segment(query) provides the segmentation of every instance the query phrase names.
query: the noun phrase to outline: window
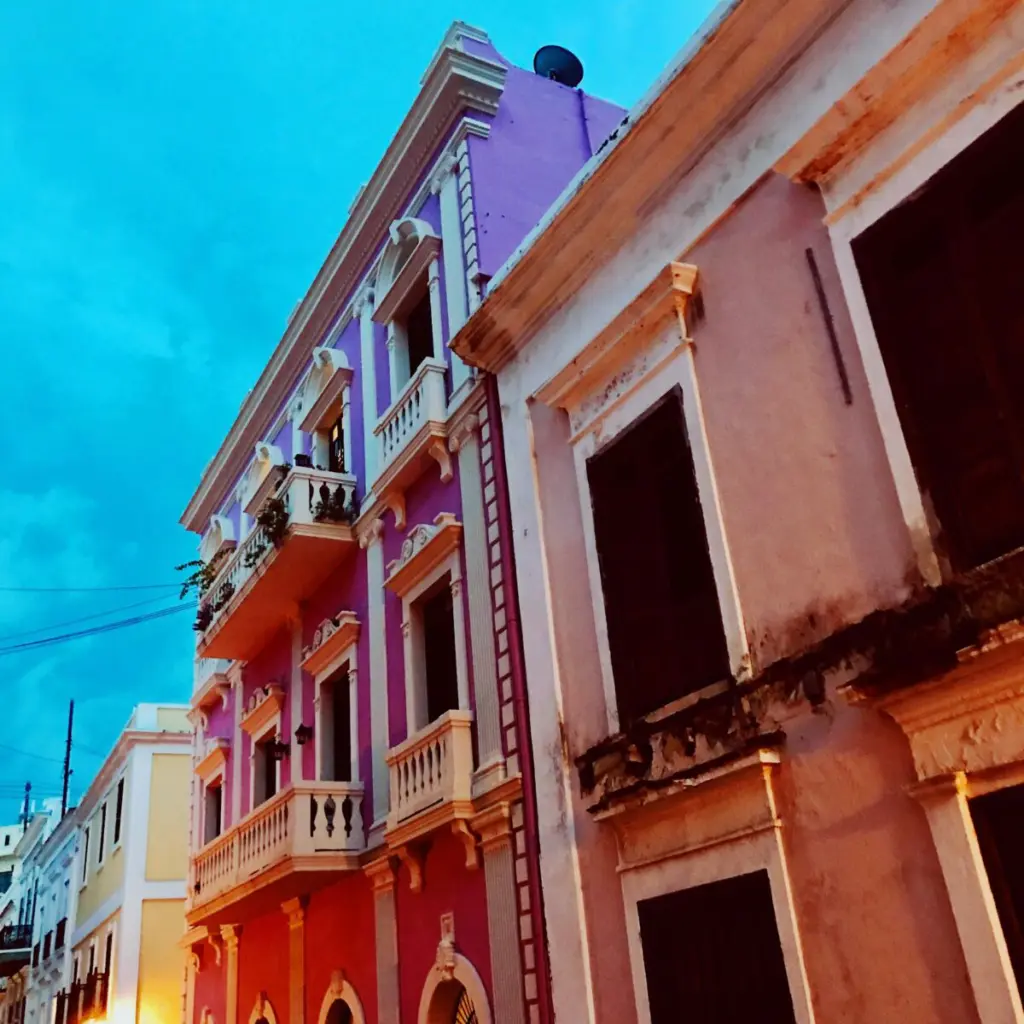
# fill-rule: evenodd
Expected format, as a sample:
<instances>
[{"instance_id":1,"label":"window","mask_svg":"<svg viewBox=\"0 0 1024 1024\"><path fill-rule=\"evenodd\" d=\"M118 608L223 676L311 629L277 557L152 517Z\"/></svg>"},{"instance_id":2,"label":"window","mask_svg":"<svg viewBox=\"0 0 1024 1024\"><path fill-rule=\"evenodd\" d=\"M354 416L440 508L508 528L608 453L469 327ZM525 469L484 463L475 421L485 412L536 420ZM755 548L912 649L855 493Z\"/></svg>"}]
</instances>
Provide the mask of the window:
<instances>
[{"instance_id":1,"label":"window","mask_svg":"<svg viewBox=\"0 0 1024 1024\"><path fill-rule=\"evenodd\" d=\"M9 834L5 834L4 839L4 845L5 847L10 845L11 838Z\"/></svg>"},{"instance_id":2,"label":"window","mask_svg":"<svg viewBox=\"0 0 1024 1024\"><path fill-rule=\"evenodd\" d=\"M692 457L684 425L681 393L677 388L586 462L615 691L621 727L669 703L730 675L724 630ZM643 525L639 532L629 527L635 516Z\"/></svg>"},{"instance_id":3,"label":"window","mask_svg":"<svg viewBox=\"0 0 1024 1024\"><path fill-rule=\"evenodd\" d=\"M340 473L345 472L345 438L343 424L343 417L339 416L328 431L328 471Z\"/></svg>"},{"instance_id":4,"label":"window","mask_svg":"<svg viewBox=\"0 0 1024 1024\"><path fill-rule=\"evenodd\" d=\"M125 781L123 776L118 782L116 794L113 841L115 845L119 844L121 837L124 790Z\"/></svg>"},{"instance_id":5,"label":"window","mask_svg":"<svg viewBox=\"0 0 1024 1024\"><path fill-rule=\"evenodd\" d=\"M419 617L423 648L423 679L425 690L427 721L423 725L433 722L447 712L459 708L459 702L453 601L449 578L445 575L435 588L413 605L414 614Z\"/></svg>"},{"instance_id":6,"label":"window","mask_svg":"<svg viewBox=\"0 0 1024 1024\"><path fill-rule=\"evenodd\" d=\"M970 801L971 816L976 830L984 864L1019 990L1024 991L1024 786L1015 786L975 798Z\"/></svg>"},{"instance_id":7,"label":"window","mask_svg":"<svg viewBox=\"0 0 1024 1024\"><path fill-rule=\"evenodd\" d=\"M103 972L104 978L102 989L103 994L102 1003L103 1009L106 1010L109 1002L110 987L112 963L113 943L114 939L113 930L107 932L105 943L104 964Z\"/></svg>"},{"instance_id":8,"label":"window","mask_svg":"<svg viewBox=\"0 0 1024 1024\"><path fill-rule=\"evenodd\" d=\"M82 871L81 884L86 885L88 874L89 852L91 826L87 826L84 833L83 848Z\"/></svg>"},{"instance_id":9,"label":"window","mask_svg":"<svg viewBox=\"0 0 1024 1024\"><path fill-rule=\"evenodd\" d=\"M204 796L205 801L204 810L204 843L208 843L220 835L222 830L223 792L222 777L206 785Z\"/></svg>"},{"instance_id":10,"label":"window","mask_svg":"<svg viewBox=\"0 0 1024 1024\"><path fill-rule=\"evenodd\" d=\"M351 684L347 665L320 686L320 732L321 754L321 779L325 781L352 781L352 743Z\"/></svg>"},{"instance_id":11,"label":"window","mask_svg":"<svg viewBox=\"0 0 1024 1024\"><path fill-rule=\"evenodd\" d=\"M89 947L89 961L88 974L90 975L94 972L95 968L96 948L95 943L91 943Z\"/></svg>"},{"instance_id":12,"label":"window","mask_svg":"<svg viewBox=\"0 0 1024 1024\"><path fill-rule=\"evenodd\" d=\"M100 813L100 821L98 842L97 849L97 864L101 866L104 860L105 852L106 823L107 819L107 804L105 803L101 806Z\"/></svg>"},{"instance_id":13,"label":"window","mask_svg":"<svg viewBox=\"0 0 1024 1024\"><path fill-rule=\"evenodd\" d=\"M275 744L275 733L272 731L254 744L254 784L253 803L254 807L273 797L277 790L277 764L273 756L272 748Z\"/></svg>"},{"instance_id":14,"label":"window","mask_svg":"<svg viewBox=\"0 0 1024 1024\"><path fill-rule=\"evenodd\" d=\"M644 900L637 904L651 1024L677 1024L681 1007L686 1007L686 1020L692 1024L719 1024L726 1021L756 1021L760 1024L796 1024L780 939L775 920L768 874L764 870Z\"/></svg>"},{"instance_id":15,"label":"window","mask_svg":"<svg viewBox=\"0 0 1024 1024\"><path fill-rule=\"evenodd\" d=\"M1024 385L1024 307L1019 300L1024 264L1024 106L1020 106L958 156L916 193L853 241L853 250L903 431L936 536L936 547L954 573L975 567L1024 544L1024 408L1018 398Z\"/></svg>"},{"instance_id":16,"label":"window","mask_svg":"<svg viewBox=\"0 0 1024 1024\"><path fill-rule=\"evenodd\" d=\"M425 289L423 294L407 315L403 324L406 340L409 367L408 374L410 379L425 360L433 357L433 332L429 291Z\"/></svg>"}]
</instances>

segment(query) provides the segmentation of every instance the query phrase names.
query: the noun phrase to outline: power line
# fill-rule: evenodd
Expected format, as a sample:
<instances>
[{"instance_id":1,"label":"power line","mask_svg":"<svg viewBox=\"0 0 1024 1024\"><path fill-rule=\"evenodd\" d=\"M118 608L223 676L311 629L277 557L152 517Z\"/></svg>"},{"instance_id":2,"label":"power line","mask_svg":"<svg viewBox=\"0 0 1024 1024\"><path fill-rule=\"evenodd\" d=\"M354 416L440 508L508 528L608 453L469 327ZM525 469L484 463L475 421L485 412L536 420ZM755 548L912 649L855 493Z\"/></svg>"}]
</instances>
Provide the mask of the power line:
<instances>
[{"instance_id":1,"label":"power line","mask_svg":"<svg viewBox=\"0 0 1024 1024\"><path fill-rule=\"evenodd\" d=\"M0 637L1 642L50 631L61 627L95 619L155 603L165 599L164 594L140 601L79 617L50 624L46 626L4 635Z\"/></svg>"},{"instance_id":2,"label":"power line","mask_svg":"<svg viewBox=\"0 0 1024 1024\"><path fill-rule=\"evenodd\" d=\"M20 749L4 744L0 744L0 748L9 752L23 756L33 758L40 760L59 763L63 763L63 758L55 758Z\"/></svg>"},{"instance_id":3,"label":"power line","mask_svg":"<svg viewBox=\"0 0 1024 1024\"><path fill-rule=\"evenodd\" d=\"M189 604L180 604L152 612L70 633L59 634L55 636L8 646L0 648L0 655L15 653L41 648L88 636L96 635L129 627L192 609Z\"/></svg>"},{"instance_id":4,"label":"power line","mask_svg":"<svg viewBox=\"0 0 1024 1024\"><path fill-rule=\"evenodd\" d=\"M149 585L113 586L97 587L10 587L0 586L0 592L21 593L83 593L132 591L166 589L180 589L182 584L180 582Z\"/></svg>"}]
</instances>

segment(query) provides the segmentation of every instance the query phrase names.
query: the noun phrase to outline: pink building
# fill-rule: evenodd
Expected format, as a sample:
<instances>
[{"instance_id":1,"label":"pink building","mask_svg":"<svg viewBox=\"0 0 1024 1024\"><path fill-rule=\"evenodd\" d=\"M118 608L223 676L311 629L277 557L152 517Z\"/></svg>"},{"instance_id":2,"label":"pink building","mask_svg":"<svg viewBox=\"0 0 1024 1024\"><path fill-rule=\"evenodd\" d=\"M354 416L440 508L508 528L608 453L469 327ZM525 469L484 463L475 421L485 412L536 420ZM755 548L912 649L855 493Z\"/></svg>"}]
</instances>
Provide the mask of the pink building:
<instances>
[{"instance_id":1,"label":"pink building","mask_svg":"<svg viewBox=\"0 0 1024 1024\"><path fill-rule=\"evenodd\" d=\"M481 31L456 22L423 76L420 92L368 184L357 196L340 235L190 501L181 521L202 538L194 719L196 729L188 915L187 1024L449 1024L534 1024L551 1020L525 692L510 586L511 542L498 482L504 476L494 393L446 344L478 306L487 282L624 114L566 83L509 65Z\"/></svg>"},{"instance_id":2,"label":"pink building","mask_svg":"<svg viewBox=\"0 0 1024 1024\"><path fill-rule=\"evenodd\" d=\"M723 5L490 283L487 298L452 342L463 360L495 375L502 416L536 776L540 862L556 1019L573 1024L884 1021L1007 1024L1024 1020L1024 629L1024 361L1024 6L1002 0L737 0Z\"/></svg>"}]
</instances>

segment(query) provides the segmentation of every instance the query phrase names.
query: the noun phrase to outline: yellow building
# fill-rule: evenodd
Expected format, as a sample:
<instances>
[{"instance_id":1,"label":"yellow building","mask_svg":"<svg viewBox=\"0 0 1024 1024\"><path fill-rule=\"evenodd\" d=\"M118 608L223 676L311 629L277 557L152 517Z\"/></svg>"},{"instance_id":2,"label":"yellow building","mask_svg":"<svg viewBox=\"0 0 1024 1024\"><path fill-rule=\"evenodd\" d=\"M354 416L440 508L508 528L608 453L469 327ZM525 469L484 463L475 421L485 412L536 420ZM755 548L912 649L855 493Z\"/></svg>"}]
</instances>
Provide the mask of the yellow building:
<instances>
[{"instance_id":1,"label":"yellow building","mask_svg":"<svg viewBox=\"0 0 1024 1024\"><path fill-rule=\"evenodd\" d=\"M191 760L190 728L186 706L143 704L138 707L76 810L81 836L74 883L79 887L77 911L71 941L72 957L69 1002L81 1008L81 1018L95 1017L117 1024L169 1024L181 1018L184 960L178 942L183 931L189 840L188 815ZM70 1005L65 1020L76 1017Z\"/></svg>"}]
</instances>

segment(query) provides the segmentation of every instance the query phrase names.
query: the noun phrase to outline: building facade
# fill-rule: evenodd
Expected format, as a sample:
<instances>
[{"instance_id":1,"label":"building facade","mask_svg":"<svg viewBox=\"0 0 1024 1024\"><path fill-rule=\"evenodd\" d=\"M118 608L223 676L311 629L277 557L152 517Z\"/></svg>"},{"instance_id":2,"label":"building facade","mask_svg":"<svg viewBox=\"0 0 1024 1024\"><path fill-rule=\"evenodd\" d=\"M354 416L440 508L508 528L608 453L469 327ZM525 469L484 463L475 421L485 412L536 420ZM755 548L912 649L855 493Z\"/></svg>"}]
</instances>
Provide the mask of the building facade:
<instances>
[{"instance_id":1,"label":"building facade","mask_svg":"<svg viewBox=\"0 0 1024 1024\"><path fill-rule=\"evenodd\" d=\"M494 374L502 417L534 750L542 876L556 1017L562 1021L660 1024L685 1020L999 1022L1023 1021L1024 704L1021 635L1024 526L1018 386L1024 327L1019 283L1024 271L1024 8L1001 0L785 0L724 3L606 148L559 199L522 251L491 280L486 301L452 342L462 359Z\"/></svg>"},{"instance_id":2,"label":"building facade","mask_svg":"<svg viewBox=\"0 0 1024 1024\"><path fill-rule=\"evenodd\" d=\"M62 976L64 987L53 996L52 1014L39 1019L67 1024L98 1018L116 1024L154 1024L181 1019L185 961L178 944L184 929L192 742L187 706L140 703L74 813L77 852L73 862L69 905L75 912L65 927L70 961ZM52 990L51 978L39 977L40 985Z\"/></svg>"},{"instance_id":3,"label":"building facade","mask_svg":"<svg viewBox=\"0 0 1024 1024\"><path fill-rule=\"evenodd\" d=\"M420 92L373 176L354 201L347 223L194 495L181 521L201 536L194 709L195 737L186 1020L191 1022L466 1022L512 1024L550 1020L524 690L505 581L511 543L496 492L496 411L476 375L447 349L447 341L478 306L487 281L619 121L623 112L566 85L511 66L480 31L456 22L423 76Z\"/></svg>"}]
</instances>

